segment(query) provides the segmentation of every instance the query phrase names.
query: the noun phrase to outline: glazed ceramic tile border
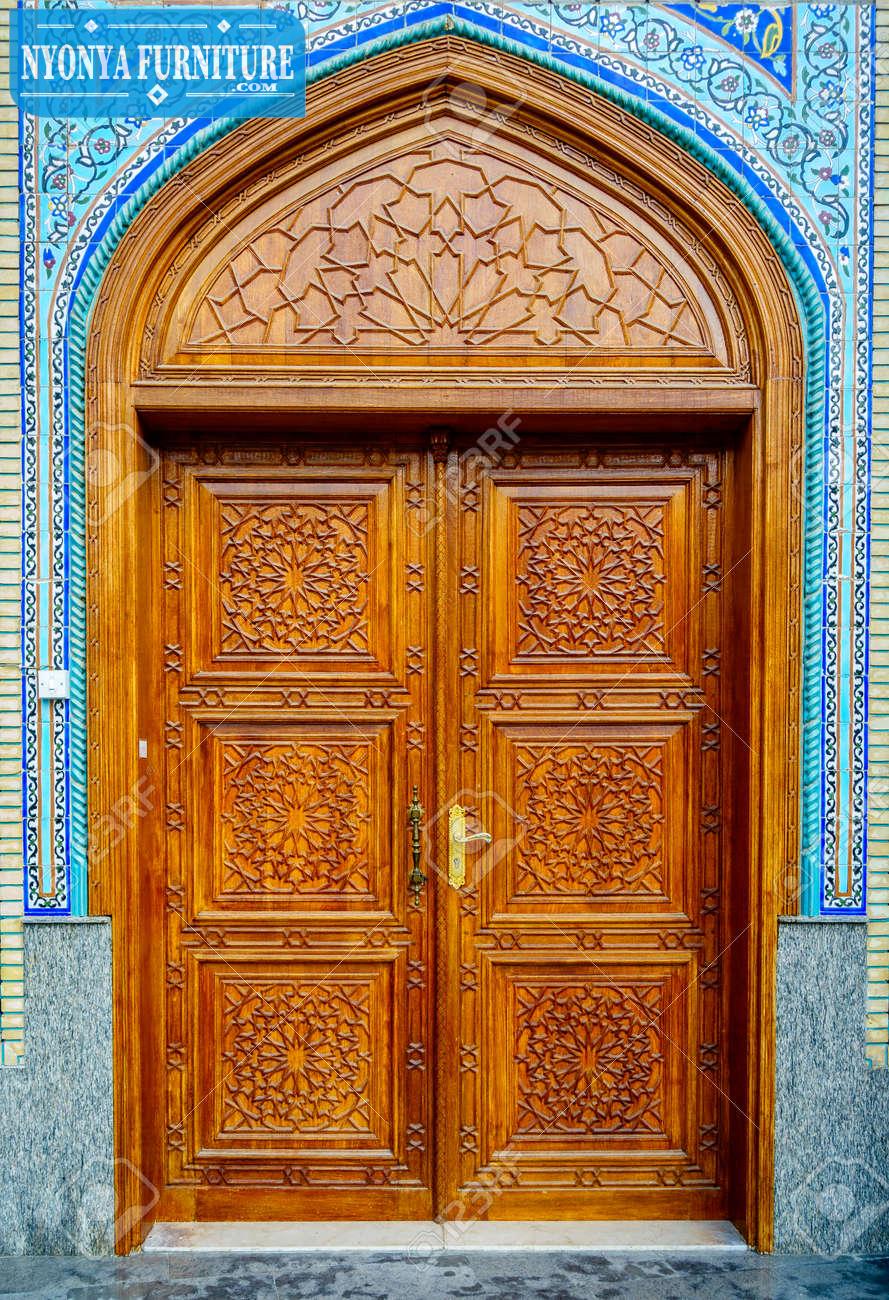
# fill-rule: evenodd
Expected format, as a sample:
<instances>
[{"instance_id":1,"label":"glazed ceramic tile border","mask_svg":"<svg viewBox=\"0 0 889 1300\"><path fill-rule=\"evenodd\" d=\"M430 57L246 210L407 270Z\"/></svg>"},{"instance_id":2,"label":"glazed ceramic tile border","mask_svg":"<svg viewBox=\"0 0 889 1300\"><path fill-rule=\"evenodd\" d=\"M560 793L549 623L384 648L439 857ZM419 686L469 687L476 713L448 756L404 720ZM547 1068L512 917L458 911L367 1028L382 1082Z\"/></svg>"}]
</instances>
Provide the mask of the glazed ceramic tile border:
<instances>
[{"instance_id":1,"label":"glazed ceramic tile border","mask_svg":"<svg viewBox=\"0 0 889 1300\"><path fill-rule=\"evenodd\" d=\"M870 638L870 704L871 722L869 749L868 953L867 1054L874 1066L889 1067L889 0L878 4L876 52L875 224L874 249L873 344L874 350L872 496L872 578Z\"/></svg>"},{"instance_id":2,"label":"glazed ceramic tile border","mask_svg":"<svg viewBox=\"0 0 889 1300\"><path fill-rule=\"evenodd\" d=\"M854 441L851 453L840 443L840 431L848 425L856 396L850 383L843 383L843 364L854 343L853 324L844 309L847 299L851 300L851 284L843 285L837 273L849 278L853 260L849 246L836 241L845 238L851 215L835 195L829 202L821 196L822 207L817 216L826 232L835 229L835 249L818 242L816 228L786 189L782 191L753 151L745 151L752 155L754 173L768 195L778 199L778 218L786 224L788 214L796 217L805 233L807 254L813 254L831 306L831 341L834 353L844 352L832 375L829 416L833 432L827 460L834 480L827 491L827 507L833 526L826 557L829 567L820 585L810 574L810 631L817 637L816 615L820 596L821 653L824 663L824 675L813 672L811 652L806 656L815 687L807 692L811 717L806 732L811 753L807 800L809 830L806 840L812 858L836 861L836 868L825 882L823 903L828 907L860 911L863 904L863 883L860 857L861 834L850 833L864 825L862 781L856 793L852 757L856 749L849 725L863 738L863 696L843 689L852 685L849 664L842 665L840 649L848 646L852 620L856 620L859 639L863 634L860 583L852 605L847 596L852 588L850 567L860 560L860 527L854 549L849 540L852 530L839 527L848 510L846 503L855 488L843 479L850 463L860 459ZM540 58L540 46L547 46L551 63L555 51L564 59L563 70L572 71L581 47L576 40L558 36L551 26L543 28L511 7L484 5L429 5L416 2L361 13L344 27L324 30L315 37L312 59L338 54L338 62L361 52L357 39L397 34L410 21L434 11L490 20L479 32L490 35L492 16L499 35L517 33L531 42L528 53ZM60 306L69 294L73 270L81 271L99 223L97 218L107 219L135 186L134 173L156 160L163 141L170 156L173 134L169 126L160 137L149 140L135 166L124 164L87 213L57 271L55 292L35 296L35 303L52 304L51 347L47 355L52 371L50 392L41 394L44 418L52 425L54 443L67 418L64 396L66 316ZM33 712L29 711L34 751L42 741L47 764L52 759L57 799L40 798L36 780L29 782L29 829L43 831L43 843L60 846L63 859L38 863L32 854L29 863L31 894L29 900L35 910L70 909L69 878L71 863L67 842L70 824L66 814L72 785L64 781L68 747L68 731L64 708L57 708L53 732L41 738ZM633 94L658 95L662 107L673 108L674 102L685 103L696 128L713 130L718 145L730 140L737 147L744 145L743 113L736 108L740 137L731 135L720 122L703 112L698 101L686 101L639 67L629 69L598 48L599 62L616 80L617 74ZM93 129L77 142L66 136L68 156L79 160L78 167L67 166L62 206L70 204L67 221L76 221L77 199L95 178L98 156L109 153L121 156L119 131L112 138ZM814 33L820 52L829 46L835 60L839 46L853 53L863 34L849 28L831 42L829 21L849 23L850 13L835 6L812 6L814 26L807 36L807 49ZM46 200L46 189L58 188L60 173L56 151L56 133L51 124L41 132L39 161L46 165L38 172L35 196ZM828 107L819 109L819 140L830 137L837 146L842 136L848 143L855 133L843 133L841 106L829 99ZM662 20L652 27L651 15L657 7L645 8L645 37L638 26L627 39L630 47L668 45ZM56 262L52 247L60 209L58 203L43 202L48 226L42 251L43 271L51 275ZM782 116L780 129L794 151L801 148L800 133L808 130L806 150L811 144L813 128L790 124ZM72 500L58 489L44 506L44 516L52 525ZM64 609L68 599L67 589L55 589L56 610L47 610L47 617L55 613L54 630L65 626ZM851 195L854 169L834 159L835 177ZM841 565L838 587L848 598L841 604L830 584ZM74 885L77 889L85 873L75 851ZM82 749L82 737L75 736L73 760L76 768ZM836 809L844 784L853 798ZM722 54L712 57L710 67L725 68ZM679 59L674 38L669 55L674 65ZM621 10L625 17L640 13L636 5ZM70 708L75 711L80 707L76 691ZM828 78L830 95L835 95L834 78ZM807 77L807 97L812 98L811 77ZM314 6L329 14L336 6ZM767 92L754 88L747 94L761 96ZM845 676L838 684L834 676L845 669ZM549 6L550 15L567 6ZM604 11L599 20L614 16L613 11ZM812 497L820 495L816 478ZM696 44L687 48L697 52L704 47ZM65 452L64 433L58 451ZM869 33L864 33L865 44L869 49ZM539 11L539 4L524 7ZM81 782L73 782L75 795ZM38 591L50 584L37 583ZM866 381L857 388L866 392ZM76 815L73 833L78 834Z\"/></svg>"},{"instance_id":3,"label":"glazed ceramic tile border","mask_svg":"<svg viewBox=\"0 0 889 1300\"><path fill-rule=\"evenodd\" d=\"M689 5L610 5L450 3L357 4L335 1L296 6L309 27L313 78L388 44L425 34L445 20L464 35L506 47L596 86L681 139L772 220L785 260L806 269L808 291L822 317L828 345L809 356L812 384L806 467L807 550L803 821L808 910L860 914L864 907L868 398L867 292L870 280L871 153L869 95L872 14L869 5L772 5L780 31L750 28L749 6L716 6L695 26ZM39 708L26 673L26 899L29 912L59 914L84 910L86 857L84 792L83 495L79 413L66 397L80 360L83 339L70 333L97 281L97 255L154 187L210 140L187 122L80 124L26 120L23 125L23 214L26 482L25 511L26 662L71 666L75 682L70 704Z\"/></svg>"},{"instance_id":4,"label":"glazed ceramic tile border","mask_svg":"<svg viewBox=\"0 0 889 1300\"><path fill-rule=\"evenodd\" d=\"M20 665L21 467L21 426L19 377L18 116L6 92L0 92L0 516L0 742L0 1065L18 1064L22 1049L23 955L21 869L21 669ZM7 8L0 8L0 84L7 84Z\"/></svg>"}]
</instances>

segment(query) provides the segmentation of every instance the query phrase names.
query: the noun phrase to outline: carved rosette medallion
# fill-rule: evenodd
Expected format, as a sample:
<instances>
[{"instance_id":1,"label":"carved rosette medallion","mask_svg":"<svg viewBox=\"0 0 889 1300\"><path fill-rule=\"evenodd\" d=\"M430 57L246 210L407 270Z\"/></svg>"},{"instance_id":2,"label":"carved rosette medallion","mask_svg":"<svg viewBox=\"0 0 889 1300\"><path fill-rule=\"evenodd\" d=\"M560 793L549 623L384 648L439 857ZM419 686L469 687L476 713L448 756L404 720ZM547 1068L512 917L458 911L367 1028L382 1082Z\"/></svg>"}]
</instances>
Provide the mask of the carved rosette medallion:
<instances>
[{"instance_id":1,"label":"carved rosette medallion","mask_svg":"<svg viewBox=\"0 0 889 1300\"><path fill-rule=\"evenodd\" d=\"M591 1136L616 1133L658 1133L662 1131L662 1065L659 988L585 984L562 985L548 984L516 985L515 1055L517 1078L516 1116L518 1134L548 1133Z\"/></svg>"},{"instance_id":2,"label":"carved rosette medallion","mask_svg":"<svg viewBox=\"0 0 889 1300\"><path fill-rule=\"evenodd\" d=\"M663 655L667 649L664 615L664 523L662 507L639 505L549 505L523 504L518 507L518 544L515 563L518 592L517 650L519 654L582 657L601 655Z\"/></svg>"},{"instance_id":3,"label":"carved rosette medallion","mask_svg":"<svg viewBox=\"0 0 889 1300\"><path fill-rule=\"evenodd\" d=\"M367 985L307 981L264 983L258 988L239 982L229 984L224 990L222 1074L223 1133L306 1134L328 1132L365 1132L372 1127L369 1091L371 1060L370 991Z\"/></svg>"},{"instance_id":4,"label":"carved rosette medallion","mask_svg":"<svg viewBox=\"0 0 889 1300\"><path fill-rule=\"evenodd\" d=\"M370 818L369 745L301 742L226 744L223 757L222 864L223 891L273 894L366 892L370 889L368 848Z\"/></svg>"},{"instance_id":5,"label":"carved rosette medallion","mask_svg":"<svg viewBox=\"0 0 889 1300\"><path fill-rule=\"evenodd\" d=\"M660 746L585 744L556 746L520 746L517 750L516 810L522 831L517 846L518 891L522 893L601 895L663 892L663 753Z\"/></svg>"},{"instance_id":6,"label":"carved rosette medallion","mask_svg":"<svg viewBox=\"0 0 889 1300\"><path fill-rule=\"evenodd\" d=\"M221 548L219 581L221 612L221 648L223 653L326 654L337 652L368 653L369 546L367 504L349 502L311 502L292 499L278 503L226 502L221 506Z\"/></svg>"}]
</instances>

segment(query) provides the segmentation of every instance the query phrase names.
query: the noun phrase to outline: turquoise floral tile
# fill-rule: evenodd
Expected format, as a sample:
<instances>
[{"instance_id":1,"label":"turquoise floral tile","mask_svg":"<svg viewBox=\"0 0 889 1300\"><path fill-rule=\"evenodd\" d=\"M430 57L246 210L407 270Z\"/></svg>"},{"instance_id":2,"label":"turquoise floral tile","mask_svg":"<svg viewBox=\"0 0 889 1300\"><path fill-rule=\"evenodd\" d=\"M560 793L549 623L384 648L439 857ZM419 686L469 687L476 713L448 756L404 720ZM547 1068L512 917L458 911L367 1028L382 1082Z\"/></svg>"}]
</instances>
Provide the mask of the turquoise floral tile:
<instances>
[{"instance_id":1,"label":"turquoise floral tile","mask_svg":"<svg viewBox=\"0 0 889 1300\"><path fill-rule=\"evenodd\" d=\"M868 564L860 516L853 544L841 544L846 509L822 477L830 439L842 445L842 463L852 467L859 501L866 500L869 414L868 318L872 127L870 112L871 6L843 4L603 4L458 2L348 3L343 0L302 0L288 4L307 25L310 77L321 77L343 57L363 58L394 42L428 36L446 21L464 38L493 44L583 80L680 139L756 211L781 246L776 255L798 268L797 295L813 304L809 338L825 337L808 359L813 380L807 437L805 498L810 546L806 559L803 842L828 862L842 844L842 878L853 886L840 897L830 873L822 876L811 908L860 913L865 897L863 833L848 835L843 826L863 827L863 763L867 732L863 674ZM82 571L82 535L55 528L51 556L37 553L47 508L59 515L82 512L83 472L70 393L83 345L69 323L82 319L109 247L108 229L127 201L135 208L153 192L163 162L165 176L220 134L186 122L124 120L112 122L23 122L25 278L22 307L27 349L41 336L54 338L44 365L25 367L25 566L30 573L47 564L57 578L48 615L58 646L83 646L84 593L69 575ZM71 799L70 834L57 833L56 895L38 907L65 913L81 897L87 868L83 801L85 750L81 706L48 737L41 733L36 700L28 698L25 717L27 907L37 907L36 827L60 828ZM36 456L41 437L72 468L68 486ZM68 648L68 664L81 705L86 678L80 652ZM855 625L853 654L841 645L840 612ZM45 779L46 744L50 744L58 778L54 787ZM855 741L844 753L837 718Z\"/></svg>"}]
</instances>

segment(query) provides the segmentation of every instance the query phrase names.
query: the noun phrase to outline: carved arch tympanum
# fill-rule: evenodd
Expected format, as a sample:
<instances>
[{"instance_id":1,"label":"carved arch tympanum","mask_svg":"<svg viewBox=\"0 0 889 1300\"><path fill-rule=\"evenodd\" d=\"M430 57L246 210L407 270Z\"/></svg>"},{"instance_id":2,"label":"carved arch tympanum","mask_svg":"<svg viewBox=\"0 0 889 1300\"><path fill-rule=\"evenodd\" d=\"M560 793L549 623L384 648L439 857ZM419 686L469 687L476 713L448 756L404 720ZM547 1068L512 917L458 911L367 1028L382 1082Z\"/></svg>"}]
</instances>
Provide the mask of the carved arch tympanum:
<instances>
[{"instance_id":1,"label":"carved arch tympanum","mask_svg":"<svg viewBox=\"0 0 889 1300\"><path fill-rule=\"evenodd\" d=\"M579 89L535 69L533 75L553 118L527 100L518 105L486 95L482 127L473 93L458 77L437 79L383 105L322 120L311 113L312 131L276 122L264 127L269 163L258 163L255 123L229 136L225 153L246 165L224 177L195 163L180 180L201 169L201 208L169 234L156 259L141 262L153 285L140 335L138 381L148 387L187 372L201 386L274 380L291 389L320 382L374 388L373 367L386 367L386 385L452 387L455 366L465 382L502 383L521 361L523 386L551 386L553 369L563 371L562 387L600 387L618 372L645 370L661 388L691 383L740 389L751 381L750 334L741 297L726 270L713 223L693 208L680 212L674 200L631 165L633 147L618 157L567 128L559 100ZM510 60L448 39L429 44L424 57L485 65L505 97ZM420 65L411 50L387 62L396 81ZM346 99L363 74L358 70L342 82ZM602 117L602 138L613 137L613 122Z\"/></svg>"},{"instance_id":2,"label":"carved arch tympanum","mask_svg":"<svg viewBox=\"0 0 889 1300\"><path fill-rule=\"evenodd\" d=\"M227 232L207 256L206 231L195 232L178 260L174 294L156 303L149 322L155 346L142 357L147 371L173 363L218 365L220 349L226 349L225 363L282 364L298 349L300 362L339 355L347 365L366 353L398 354L410 365L457 357L462 364L490 364L491 356L537 351L539 362L595 364L608 356L695 367L721 367L735 374L746 364L745 338L736 327L738 309L727 286L714 278L712 261L687 230L630 183L606 178L588 162L581 173L549 155L553 143L528 138L527 123L510 122L495 139L476 144L471 129L453 113L436 114L433 137L408 105L391 125L386 150L359 150L295 176L293 167L238 194L219 213Z\"/></svg>"},{"instance_id":3,"label":"carved arch tympanum","mask_svg":"<svg viewBox=\"0 0 889 1300\"><path fill-rule=\"evenodd\" d=\"M87 445L118 457L122 483L151 482L150 437L199 417L204 426L251 435L256 427L322 427L326 414L407 412L418 424L514 410L556 429L564 415L602 429L669 418L669 429L691 437L704 424L738 439L727 496L739 502L740 540L725 562L742 586L752 647L748 696L734 703L745 717L747 776L734 830L748 845L749 873L726 913L744 919L725 959L743 967L748 1032L738 1035L735 1072L745 1169L735 1216L760 1249L771 1243L776 915L788 906L796 860L800 520L796 487L803 418L803 346L792 290L767 236L738 198L676 144L593 91L521 60L448 35L377 56L312 86L305 120L246 122L199 156L154 196L125 233L104 276L91 321L86 374ZM89 803L97 825L140 785L139 629L156 605L142 542L155 539L158 497L126 492L107 510L98 469L88 472L89 696ZM120 1214L141 1203L145 1168L141 1079L155 1067L143 1055L144 996L139 979L140 937L133 904L158 845L148 817L109 850L91 877L91 908L114 917L117 1165ZM142 1229L135 1225L122 1246L136 1245Z\"/></svg>"}]
</instances>

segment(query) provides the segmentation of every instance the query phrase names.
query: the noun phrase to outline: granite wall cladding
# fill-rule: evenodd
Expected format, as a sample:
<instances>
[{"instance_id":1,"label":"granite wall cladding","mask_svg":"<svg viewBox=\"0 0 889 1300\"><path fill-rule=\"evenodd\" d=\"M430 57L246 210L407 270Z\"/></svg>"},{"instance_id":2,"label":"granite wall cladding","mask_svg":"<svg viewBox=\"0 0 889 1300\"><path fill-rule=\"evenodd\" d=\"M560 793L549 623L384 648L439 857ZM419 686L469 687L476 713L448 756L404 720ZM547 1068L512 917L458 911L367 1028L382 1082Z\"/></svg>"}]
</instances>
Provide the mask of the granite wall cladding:
<instances>
[{"instance_id":1,"label":"granite wall cladding","mask_svg":"<svg viewBox=\"0 0 889 1300\"><path fill-rule=\"evenodd\" d=\"M782 922L779 929L776 1122L775 1249L782 1252L831 1254L889 1252L889 1073L871 1068L864 1055L866 926L861 922L796 918Z\"/></svg>"},{"instance_id":2,"label":"granite wall cladding","mask_svg":"<svg viewBox=\"0 0 889 1300\"><path fill-rule=\"evenodd\" d=\"M26 1012L29 1028L28 1051L23 1065L0 1070L0 1254L101 1254L113 1250L114 1230L113 1189L111 933L108 920L34 923L25 927Z\"/></svg>"},{"instance_id":3,"label":"granite wall cladding","mask_svg":"<svg viewBox=\"0 0 889 1300\"><path fill-rule=\"evenodd\" d=\"M889 1073L870 1069L863 1054L866 926L861 922L802 919L782 922L779 932L776 1165L776 1250L794 1253L889 1252ZM25 1066L0 1071L0 1253L110 1253L114 1246L113 1175L111 939L108 921L41 922L26 926L25 953L29 1047Z\"/></svg>"}]
</instances>

